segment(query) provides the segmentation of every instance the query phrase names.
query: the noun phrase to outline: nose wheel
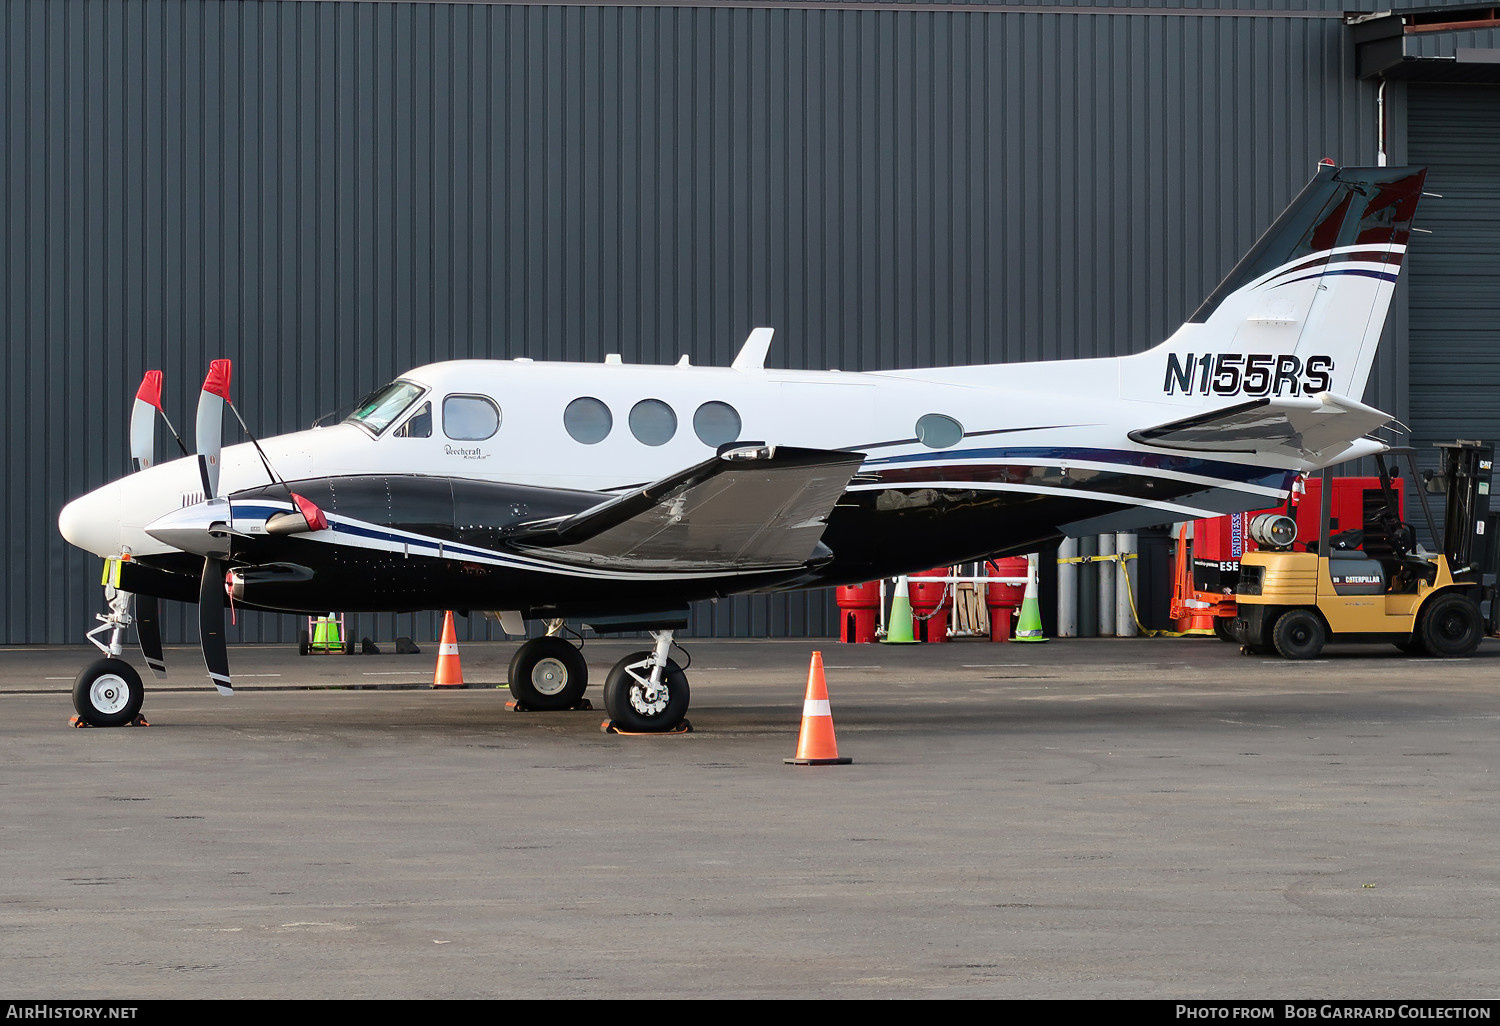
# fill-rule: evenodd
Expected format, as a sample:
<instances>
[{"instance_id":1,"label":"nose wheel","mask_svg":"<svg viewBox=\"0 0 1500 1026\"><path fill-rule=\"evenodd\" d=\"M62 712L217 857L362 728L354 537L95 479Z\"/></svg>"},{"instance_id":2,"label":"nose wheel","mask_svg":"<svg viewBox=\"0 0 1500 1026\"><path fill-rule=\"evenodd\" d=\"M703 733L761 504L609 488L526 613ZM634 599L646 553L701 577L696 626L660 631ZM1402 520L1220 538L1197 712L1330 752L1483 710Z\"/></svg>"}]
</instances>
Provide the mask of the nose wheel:
<instances>
[{"instance_id":1,"label":"nose wheel","mask_svg":"<svg viewBox=\"0 0 1500 1026\"><path fill-rule=\"evenodd\" d=\"M73 692L74 705L80 720L85 724L96 727L114 727L127 725L138 718L144 699L144 687L141 677L131 665L118 658L106 658L94 662L84 669L75 680Z\"/></svg>"}]
</instances>

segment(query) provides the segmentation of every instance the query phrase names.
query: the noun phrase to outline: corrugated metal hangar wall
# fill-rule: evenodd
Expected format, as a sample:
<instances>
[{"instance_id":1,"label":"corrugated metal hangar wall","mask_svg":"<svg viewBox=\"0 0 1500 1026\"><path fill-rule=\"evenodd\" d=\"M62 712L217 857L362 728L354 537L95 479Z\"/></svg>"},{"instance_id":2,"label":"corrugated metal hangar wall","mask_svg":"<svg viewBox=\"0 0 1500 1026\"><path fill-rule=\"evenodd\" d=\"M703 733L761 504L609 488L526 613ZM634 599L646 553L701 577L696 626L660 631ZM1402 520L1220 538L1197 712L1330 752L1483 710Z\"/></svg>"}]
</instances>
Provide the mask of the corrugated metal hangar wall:
<instances>
[{"instance_id":1,"label":"corrugated metal hangar wall","mask_svg":"<svg viewBox=\"0 0 1500 1026\"><path fill-rule=\"evenodd\" d=\"M1353 45L1335 0L1183 4L787 3L398 3L379 0L15 0L0 6L0 225L0 320L4 333L3 643L78 642L100 604L97 561L65 545L54 527L62 503L126 470L128 402L145 367L166 370L168 411L187 422L209 359L234 359L238 402L262 435L303 426L418 363L467 356L594 360L726 362L752 326L777 327L773 359L794 367L863 369L1124 353L1158 342L1187 315L1309 176L1319 158L1376 161L1377 83L1356 77ZM742 636L835 634L830 601L821 594L740 599L697 611L695 632ZM1399 309L1369 400L1408 417L1404 312ZM289 640L292 618L243 616L231 639ZM427 617L362 625L361 634L432 636ZM196 629L180 611L167 613L167 640L192 640Z\"/></svg>"}]
</instances>

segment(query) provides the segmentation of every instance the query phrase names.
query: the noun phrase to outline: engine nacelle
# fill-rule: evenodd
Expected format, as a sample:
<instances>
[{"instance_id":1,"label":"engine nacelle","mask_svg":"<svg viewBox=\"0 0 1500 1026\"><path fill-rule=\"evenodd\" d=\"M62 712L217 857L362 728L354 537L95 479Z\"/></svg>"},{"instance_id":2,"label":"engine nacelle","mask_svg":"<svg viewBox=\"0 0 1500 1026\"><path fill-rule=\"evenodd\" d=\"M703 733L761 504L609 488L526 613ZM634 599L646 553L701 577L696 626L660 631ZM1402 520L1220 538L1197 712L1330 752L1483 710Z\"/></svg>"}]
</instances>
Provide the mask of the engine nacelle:
<instances>
[{"instance_id":1,"label":"engine nacelle","mask_svg":"<svg viewBox=\"0 0 1500 1026\"><path fill-rule=\"evenodd\" d=\"M262 608L296 612L307 612L306 588L299 587L314 579L313 569L289 562L232 568L227 575L232 601Z\"/></svg>"}]
</instances>

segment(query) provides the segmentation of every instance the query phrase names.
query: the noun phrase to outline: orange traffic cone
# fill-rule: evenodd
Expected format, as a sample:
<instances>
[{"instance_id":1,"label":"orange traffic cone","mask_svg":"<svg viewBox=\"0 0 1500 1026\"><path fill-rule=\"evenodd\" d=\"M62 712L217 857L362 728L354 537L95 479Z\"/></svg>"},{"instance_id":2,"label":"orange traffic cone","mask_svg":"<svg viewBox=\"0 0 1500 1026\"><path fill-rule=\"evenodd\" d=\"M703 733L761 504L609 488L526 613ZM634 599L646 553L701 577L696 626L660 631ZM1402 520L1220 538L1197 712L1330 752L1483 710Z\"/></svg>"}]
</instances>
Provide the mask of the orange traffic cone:
<instances>
[{"instance_id":1,"label":"orange traffic cone","mask_svg":"<svg viewBox=\"0 0 1500 1026\"><path fill-rule=\"evenodd\" d=\"M852 763L852 758L838 756L835 735L820 652L816 651L812 653L797 752L796 757L784 759L784 763L798 765L823 765Z\"/></svg>"},{"instance_id":2,"label":"orange traffic cone","mask_svg":"<svg viewBox=\"0 0 1500 1026\"><path fill-rule=\"evenodd\" d=\"M462 675L452 610L446 612L433 684L433 688L448 687L465 687Z\"/></svg>"}]
</instances>

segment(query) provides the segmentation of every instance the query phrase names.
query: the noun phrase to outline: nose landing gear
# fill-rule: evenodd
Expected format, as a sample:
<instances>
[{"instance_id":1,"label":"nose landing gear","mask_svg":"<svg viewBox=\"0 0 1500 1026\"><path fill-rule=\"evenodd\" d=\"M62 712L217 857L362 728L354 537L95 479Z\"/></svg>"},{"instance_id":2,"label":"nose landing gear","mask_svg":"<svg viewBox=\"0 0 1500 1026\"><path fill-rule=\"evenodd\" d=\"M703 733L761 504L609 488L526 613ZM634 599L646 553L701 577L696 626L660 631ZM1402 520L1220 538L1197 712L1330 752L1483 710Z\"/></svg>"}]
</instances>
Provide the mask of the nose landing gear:
<instances>
[{"instance_id":1,"label":"nose landing gear","mask_svg":"<svg viewBox=\"0 0 1500 1026\"><path fill-rule=\"evenodd\" d=\"M154 596L136 596L115 586L116 577L110 576L120 563L111 559L106 565L105 595L110 612L96 615L101 624L86 633L86 637L105 657L85 667L74 681L73 701L77 716L74 723L81 726L112 727L145 722L140 716L145 686L137 670L122 659L124 631L135 624L143 653L154 673L161 674L165 669L157 626L156 600ZM132 597L137 599L139 615L132 617ZM106 632L109 640L98 637Z\"/></svg>"}]
</instances>

